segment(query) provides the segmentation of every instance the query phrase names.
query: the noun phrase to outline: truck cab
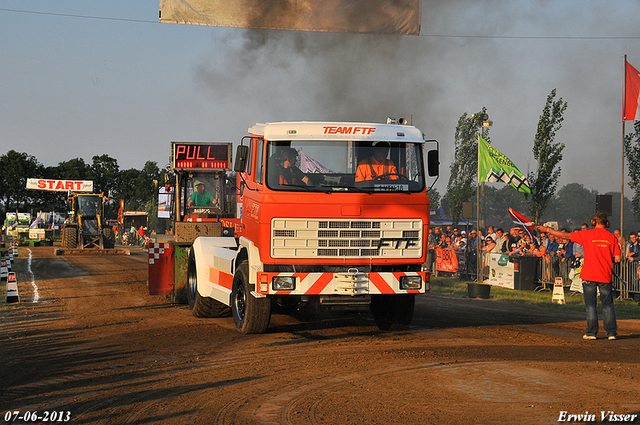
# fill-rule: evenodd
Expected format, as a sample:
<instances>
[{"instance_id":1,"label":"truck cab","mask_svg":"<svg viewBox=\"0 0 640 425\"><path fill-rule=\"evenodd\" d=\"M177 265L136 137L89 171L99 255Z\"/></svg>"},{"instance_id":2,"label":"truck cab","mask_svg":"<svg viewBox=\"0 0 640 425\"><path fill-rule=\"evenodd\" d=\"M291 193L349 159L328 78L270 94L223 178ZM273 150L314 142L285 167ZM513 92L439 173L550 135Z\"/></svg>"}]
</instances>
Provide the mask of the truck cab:
<instances>
[{"instance_id":1,"label":"truck cab","mask_svg":"<svg viewBox=\"0 0 640 425\"><path fill-rule=\"evenodd\" d=\"M429 221L429 201L424 159L429 158L430 177L437 175L437 149L429 149L421 131L411 125L334 122L279 122L253 125L237 150L235 169L239 174L241 233L235 238L198 238L194 243L190 257L189 279L192 295L190 305L197 315L210 308L214 301L221 304L214 310L228 312L223 306L228 306L240 331L247 333L265 332L272 307L300 308L310 306L328 309L369 308L380 329L404 329L410 325L416 296L429 291L429 275L424 269Z\"/></svg>"}]
</instances>

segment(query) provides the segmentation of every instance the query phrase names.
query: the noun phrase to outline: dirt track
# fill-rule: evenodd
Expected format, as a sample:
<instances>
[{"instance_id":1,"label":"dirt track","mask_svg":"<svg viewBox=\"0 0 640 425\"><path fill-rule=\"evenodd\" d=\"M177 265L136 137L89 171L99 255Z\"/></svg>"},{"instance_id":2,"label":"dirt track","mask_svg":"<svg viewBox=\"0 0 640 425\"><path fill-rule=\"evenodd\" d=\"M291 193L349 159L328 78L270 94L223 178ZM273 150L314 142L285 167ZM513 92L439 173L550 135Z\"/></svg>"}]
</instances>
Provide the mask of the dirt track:
<instances>
[{"instance_id":1,"label":"dirt track","mask_svg":"<svg viewBox=\"0 0 640 425\"><path fill-rule=\"evenodd\" d=\"M267 334L246 336L236 333L232 319L195 319L185 306L172 306L162 297L152 297L146 294L147 256L142 250L129 256L54 256L52 247L22 248L15 265L22 303L0 307L0 357L3 363L0 381L0 424L7 411L38 412L40 416L54 412L69 412L71 424L397 424L557 423L561 415L593 414L596 422L601 420L601 411L640 415L640 322L619 320L619 341L582 341L585 319L581 313L561 313L485 300L454 299L430 293L419 298L411 330L398 333L378 331L369 315L354 315L310 321L274 314ZM33 303L36 285L39 301Z\"/></svg>"}]
</instances>

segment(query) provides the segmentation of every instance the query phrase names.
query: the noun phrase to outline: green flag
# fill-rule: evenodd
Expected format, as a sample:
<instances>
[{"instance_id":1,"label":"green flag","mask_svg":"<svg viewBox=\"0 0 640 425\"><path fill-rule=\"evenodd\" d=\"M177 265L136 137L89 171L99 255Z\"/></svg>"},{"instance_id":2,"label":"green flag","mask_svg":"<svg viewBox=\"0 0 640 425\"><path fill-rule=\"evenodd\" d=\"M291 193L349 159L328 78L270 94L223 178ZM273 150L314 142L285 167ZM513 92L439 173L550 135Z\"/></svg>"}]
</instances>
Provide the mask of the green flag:
<instances>
[{"instance_id":1,"label":"green flag","mask_svg":"<svg viewBox=\"0 0 640 425\"><path fill-rule=\"evenodd\" d=\"M519 191L527 193L532 193L528 181L518 169L512 161L482 138L479 138L479 181L494 182L502 182L511 185Z\"/></svg>"}]
</instances>

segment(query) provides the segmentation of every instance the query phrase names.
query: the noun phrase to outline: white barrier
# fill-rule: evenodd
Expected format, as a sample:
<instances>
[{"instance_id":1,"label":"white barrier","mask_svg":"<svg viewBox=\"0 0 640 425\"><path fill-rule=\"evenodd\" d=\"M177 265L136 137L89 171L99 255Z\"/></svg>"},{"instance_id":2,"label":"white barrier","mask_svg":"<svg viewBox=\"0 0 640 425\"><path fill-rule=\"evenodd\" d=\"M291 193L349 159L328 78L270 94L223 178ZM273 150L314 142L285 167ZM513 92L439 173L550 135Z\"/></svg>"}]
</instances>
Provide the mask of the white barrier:
<instances>
[{"instance_id":1,"label":"white barrier","mask_svg":"<svg viewBox=\"0 0 640 425\"><path fill-rule=\"evenodd\" d=\"M17 281L15 272L9 272L7 282L6 299L6 303L16 303L20 302L19 294L18 292Z\"/></svg>"}]
</instances>

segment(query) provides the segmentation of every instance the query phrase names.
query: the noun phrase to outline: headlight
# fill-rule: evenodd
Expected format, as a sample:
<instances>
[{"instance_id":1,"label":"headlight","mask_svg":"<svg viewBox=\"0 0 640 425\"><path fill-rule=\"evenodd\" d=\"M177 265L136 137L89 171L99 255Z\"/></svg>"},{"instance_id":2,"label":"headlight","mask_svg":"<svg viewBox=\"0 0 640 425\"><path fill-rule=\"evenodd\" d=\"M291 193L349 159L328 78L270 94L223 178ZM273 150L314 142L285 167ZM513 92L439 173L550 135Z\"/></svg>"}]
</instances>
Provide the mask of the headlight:
<instances>
[{"instance_id":1,"label":"headlight","mask_svg":"<svg viewBox=\"0 0 640 425\"><path fill-rule=\"evenodd\" d=\"M417 276L402 276L400 280L400 289L405 290L417 290L421 289L422 285L422 279L419 275Z\"/></svg>"},{"instance_id":2,"label":"headlight","mask_svg":"<svg viewBox=\"0 0 640 425\"><path fill-rule=\"evenodd\" d=\"M291 291L295 290L295 282L296 278L293 276L275 276L272 281L272 287L274 291Z\"/></svg>"}]
</instances>

